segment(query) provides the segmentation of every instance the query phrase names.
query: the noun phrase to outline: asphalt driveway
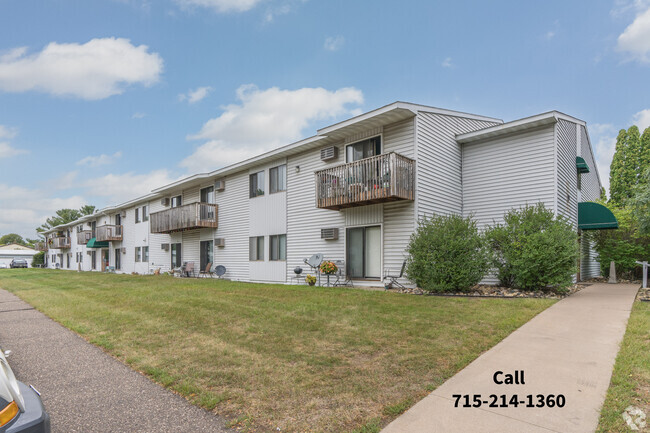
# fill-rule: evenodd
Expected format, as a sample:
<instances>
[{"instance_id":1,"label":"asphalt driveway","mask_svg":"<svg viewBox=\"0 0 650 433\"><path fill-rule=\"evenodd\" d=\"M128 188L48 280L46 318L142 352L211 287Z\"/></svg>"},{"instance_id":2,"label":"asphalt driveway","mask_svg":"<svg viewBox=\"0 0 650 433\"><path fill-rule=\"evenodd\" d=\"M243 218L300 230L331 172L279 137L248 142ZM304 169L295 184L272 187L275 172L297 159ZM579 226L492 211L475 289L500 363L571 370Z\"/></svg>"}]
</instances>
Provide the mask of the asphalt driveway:
<instances>
[{"instance_id":1,"label":"asphalt driveway","mask_svg":"<svg viewBox=\"0 0 650 433\"><path fill-rule=\"evenodd\" d=\"M8 292L0 289L0 341L4 349L13 350L9 360L18 379L32 385L42 393L43 402L52 419L52 432L57 433L132 432L231 432L225 426L224 420L189 403L181 397L165 389L111 357Z\"/></svg>"}]
</instances>

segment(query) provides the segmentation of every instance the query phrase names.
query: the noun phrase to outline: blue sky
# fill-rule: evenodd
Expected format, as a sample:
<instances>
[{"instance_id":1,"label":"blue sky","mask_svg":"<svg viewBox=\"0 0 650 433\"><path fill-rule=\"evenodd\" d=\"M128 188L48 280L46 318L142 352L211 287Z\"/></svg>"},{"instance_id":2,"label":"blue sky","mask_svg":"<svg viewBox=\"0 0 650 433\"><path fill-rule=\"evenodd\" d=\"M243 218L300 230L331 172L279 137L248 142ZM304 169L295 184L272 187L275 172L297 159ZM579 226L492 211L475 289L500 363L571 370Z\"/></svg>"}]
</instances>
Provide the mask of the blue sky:
<instances>
[{"instance_id":1,"label":"blue sky","mask_svg":"<svg viewBox=\"0 0 650 433\"><path fill-rule=\"evenodd\" d=\"M209 170L314 134L316 129L359 113L399 100L498 117L507 121L555 109L587 121L603 181L608 185L608 170L617 129L636 123L645 128L650 123L650 1L548 1L543 3L514 1L479 2L291 0L0 0L0 233L16 232L33 237L33 229L57 208L93 204L101 207L130 199L184 175Z\"/></svg>"}]
</instances>

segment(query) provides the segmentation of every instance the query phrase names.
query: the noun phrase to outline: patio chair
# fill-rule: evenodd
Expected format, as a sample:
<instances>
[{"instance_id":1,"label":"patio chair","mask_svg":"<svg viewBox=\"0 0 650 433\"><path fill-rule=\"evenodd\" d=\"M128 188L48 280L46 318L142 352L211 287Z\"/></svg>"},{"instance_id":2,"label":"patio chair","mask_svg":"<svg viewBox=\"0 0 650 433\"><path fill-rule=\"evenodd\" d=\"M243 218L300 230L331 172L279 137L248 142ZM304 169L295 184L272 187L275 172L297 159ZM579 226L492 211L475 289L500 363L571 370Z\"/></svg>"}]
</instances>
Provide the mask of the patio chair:
<instances>
[{"instance_id":1,"label":"patio chair","mask_svg":"<svg viewBox=\"0 0 650 433\"><path fill-rule=\"evenodd\" d=\"M184 272L187 277L194 277L196 276L194 262L187 262L186 266L185 264Z\"/></svg>"},{"instance_id":2,"label":"patio chair","mask_svg":"<svg viewBox=\"0 0 650 433\"><path fill-rule=\"evenodd\" d=\"M214 274L211 269L212 267L212 263L208 263L205 268L206 269L200 270L199 278L201 276L206 276L213 277Z\"/></svg>"},{"instance_id":3,"label":"patio chair","mask_svg":"<svg viewBox=\"0 0 650 433\"><path fill-rule=\"evenodd\" d=\"M345 267L345 261L341 260L336 260L334 262L338 269L336 274L337 278L333 285L334 287L341 286L347 286L354 287L352 279L348 276Z\"/></svg>"},{"instance_id":4,"label":"patio chair","mask_svg":"<svg viewBox=\"0 0 650 433\"><path fill-rule=\"evenodd\" d=\"M404 260L400 270L399 274L392 274L390 269L384 269L384 275L383 280L391 280L386 284L385 282L385 288L388 289L396 286L400 288L405 289L406 287L397 280L402 278L404 273L407 261Z\"/></svg>"},{"instance_id":5,"label":"patio chair","mask_svg":"<svg viewBox=\"0 0 650 433\"><path fill-rule=\"evenodd\" d=\"M215 267L215 271L214 272L220 280L226 272L227 271L225 266L221 265L219 265Z\"/></svg>"}]
</instances>

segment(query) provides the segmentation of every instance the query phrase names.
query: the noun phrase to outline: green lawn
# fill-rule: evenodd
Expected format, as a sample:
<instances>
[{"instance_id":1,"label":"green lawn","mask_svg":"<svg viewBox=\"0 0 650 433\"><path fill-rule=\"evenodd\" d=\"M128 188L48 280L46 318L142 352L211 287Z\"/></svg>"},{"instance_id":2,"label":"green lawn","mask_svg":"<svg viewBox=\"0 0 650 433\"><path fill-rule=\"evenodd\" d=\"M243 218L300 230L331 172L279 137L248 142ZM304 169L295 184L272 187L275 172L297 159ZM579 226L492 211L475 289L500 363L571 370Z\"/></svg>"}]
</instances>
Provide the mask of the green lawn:
<instances>
[{"instance_id":1,"label":"green lawn","mask_svg":"<svg viewBox=\"0 0 650 433\"><path fill-rule=\"evenodd\" d=\"M644 431L650 431L650 303L646 302L635 301L631 315L628 322L626 333L619 351L607 396L603 407L597 432L601 433L628 432L632 431L626 424L621 415L628 406L635 406L641 409L646 413L648 426Z\"/></svg>"},{"instance_id":2,"label":"green lawn","mask_svg":"<svg viewBox=\"0 0 650 433\"><path fill-rule=\"evenodd\" d=\"M0 287L9 290L49 316L161 384L187 397L190 401L235 420L250 431L313 431L334 432L347 431L374 432L489 348L554 302L542 299L467 299L417 296L339 288L253 284L202 279L183 280L165 276L137 276L31 269L0 271Z\"/></svg>"}]
</instances>

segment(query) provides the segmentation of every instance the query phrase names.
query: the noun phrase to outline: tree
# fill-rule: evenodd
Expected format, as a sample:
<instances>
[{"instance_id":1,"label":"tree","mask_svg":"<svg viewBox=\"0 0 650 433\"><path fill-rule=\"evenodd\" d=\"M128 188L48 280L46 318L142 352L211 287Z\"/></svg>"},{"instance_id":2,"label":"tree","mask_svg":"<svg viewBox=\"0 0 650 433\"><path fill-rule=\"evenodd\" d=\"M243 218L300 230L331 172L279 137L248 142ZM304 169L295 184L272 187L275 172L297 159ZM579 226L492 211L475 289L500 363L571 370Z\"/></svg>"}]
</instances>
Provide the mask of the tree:
<instances>
[{"instance_id":1,"label":"tree","mask_svg":"<svg viewBox=\"0 0 650 433\"><path fill-rule=\"evenodd\" d=\"M21 236L17 234L13 233L11 233L0 237L0 245L15 244L21 245L24 246L30 246L26 240Z\"/></svg>"},{"instance_id":2,"label":"tree","mask_svg":"<svg viewBox=\"0 0 650 433\"><path fill-rule=\"evenodd\" d=\"M635 190L635 195L632 201L634 211L634 215L638 222L640 235L650 236L650 168L648 168ZM650 130L649 127L646 131Z\"/></svg>"},{"instance_id":3,"label":"tree","mask_svg":"<svg viewBox=\"0 0 650 433\"><path fill-rule=\"evenodd\" d=\"M611 203L617 206L622 206L633 194L633 189L637 182L637 178L639 174L639 161L640 143L639 130L635 125L626 130L621 128L617 137L616 148L610 169L610 199Z\"/></svg>"},{"instance_id":4,"label":"tree","mask_svg":"<svg viewBox=\"0 0 650 433\"><path fill-rule=\"evenodd\" d=\"M95 210L95 206L89 205L84 205L79 210L73 209L63 209L57 210L54 216L47 218L46 222L36 229L39 234L49 230L56 226L69 223L75 221L83 216L93 214Z\"/></svg>"}]
</instances>

